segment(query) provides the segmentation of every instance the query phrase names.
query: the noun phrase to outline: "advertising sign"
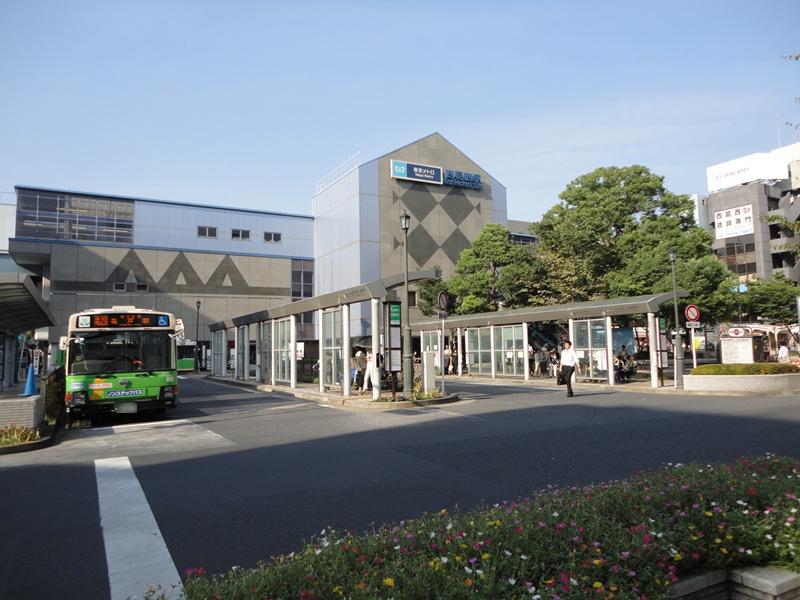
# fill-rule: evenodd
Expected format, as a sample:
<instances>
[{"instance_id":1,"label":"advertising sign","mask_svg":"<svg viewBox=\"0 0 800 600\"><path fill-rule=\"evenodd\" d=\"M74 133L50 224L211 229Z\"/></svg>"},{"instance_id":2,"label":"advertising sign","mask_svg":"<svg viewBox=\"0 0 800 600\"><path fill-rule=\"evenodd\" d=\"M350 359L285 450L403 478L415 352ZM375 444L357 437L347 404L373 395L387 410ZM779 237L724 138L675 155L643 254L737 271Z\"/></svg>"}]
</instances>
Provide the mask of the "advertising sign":
<instances>
[{"instance_id":1,"label":"advertising sign","mask_svg":"<svg viewBox=\"0 0 800 600\"><path fill-rule=\"evenodd\" d=\"M397 160L391 160L391 178L402 179L419 182L443 185L443 171L441 167L411 163Z\"/></svg>"},{"instance_id":2,"label":"advertising sign","mask_svg":"<svg viewBox=\"0 0 800 600\"><path fill-rule=\"evenodd\" d=\"M715 236L717 240L724 239L731 237L754 233L752 204L732 208L715 211L714 219L715 227Z\"/></svg>"},{"instance_id":3,"label":"advertising sign","mask_svg":"<svg viewBox=\"0 0 800 600\"><path fill-rule=\"evenodd\" d=\"M721 338L721 358L723 364L750 364L754 362L754 358L752 338L748 337L740 337L738 338Z\"/></svg>"}]
</instances>

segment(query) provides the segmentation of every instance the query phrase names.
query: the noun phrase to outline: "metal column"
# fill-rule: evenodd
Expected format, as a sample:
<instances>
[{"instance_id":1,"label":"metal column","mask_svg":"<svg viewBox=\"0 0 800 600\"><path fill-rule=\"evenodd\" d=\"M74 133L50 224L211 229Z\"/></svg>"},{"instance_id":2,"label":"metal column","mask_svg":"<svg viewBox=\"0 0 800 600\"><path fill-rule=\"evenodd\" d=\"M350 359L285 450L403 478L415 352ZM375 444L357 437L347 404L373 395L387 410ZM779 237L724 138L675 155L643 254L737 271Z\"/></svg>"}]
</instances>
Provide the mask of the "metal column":
<instances>
[{"instance_id":1,"label":"metal column","mask_svg":"<svg viewBox=\"0 0 800 600\"><path fill-rule=\"evenodd\" d=\"M651 382L651 388L659 388L658 369L658 335L656 327L656 318L654 313L648 311L647 316L648 327L647 328L648 344L650 360Z\"/></svg>"},{"instance_id":2,"label":"metal column","mask_svg":"<svg viewBox=\"0 0 800 600\"><path fill-rule=\"evenodd\" d=\"M241 372L242 376L242 380L246 381L249 380L250 370L250 352L249 333L250 325L245 325L241 327L242 334L243 356Z\"/></svg>"},{"instance_id":3,"label":"metal column","mask_svg":"<svg viewBox=\"0 0 800 600\"><path fill-rule=\"evenodd\" d=\"M257 383L263 383L263 371L262 367L263 363L263 335L262 322L256 322L256 374L255 378Z\"/></svg>"},{"instance_id":4,"label":"metal column","mask_svg":"<svg viewBox=\"0 0 800 600\"><path fill-rule=\"evenodd\" d=\"M270 371L271 375L270 385L275 386L276 382L276 376L275 369L276 365L275 348L275 321L273 318L270 322L271 331L270 340L270 359L271 367Z\"/></svg>"},{"instance_id":5,"label":"metal column","mask_svg":"<svg viewBox=\"0 0 800 600\"><path fill-rule=\"evenodd\" d=\"M457 329L457 351L458 355L457 364L457 374L462 377L463 374L463 370L462 366L464 358L462 351L462 330L459 326Z\"/></svg>"},{"instance_id":6,"label":"metal column","mask_svg":"<svg viewBox=\"0 0 800 600\"><path fill-rule=\"evenodd\" d=\"M496 378L496 367L495 350L495 346L494 325L490 325L490 348L491 356L490 354L491 376L493 379Z\"/></svg>"},{"instance_id":7,"label":"metal column","mask_svg":"<svg viewBox=\"0 0 800 600\"><path fill-rule=\"evenodd\" d=\"M317 313L319 326L318 351L319 355L318 364L319 390L320 394L325 392L324 384L324 379L325 367L323 358L324 354L323 346L324 344L324 312L322 309L318 309Z\"/></svg>"},{"instance_id":8,"label":"metal column","mask_svg":"<svg viewBox=\"0 0 800 600\"><path fill-rule=\"evenodd\" d=\"M290 388L297 388L297 365L296 358L297 336L297 315L290 315L290 346L289 350L290 368Z\"/></svg>"},{"instance_id":9,"label":"metal column","mask_svg":"<svg viewBox=\"0 0 800 600\"><path fill-rule=\"evenodd\" d=\"M608 379L609 385L615 385L614 367L613 362L614 357L613 350L612 327L612 320L610 316L606 316L605 320L606 330L607 361L608 369Z\"/></svg>"},{"instance_id":10,"label":"metal column","mask_svg":"<svg viewBox=\"0 0 800 600\"><path fill-rule=\"evenodd\" d=\"M381 303L379 299L371 298L371 327L372 365L372 372L371 376L372 388L372 399L377 401L380 397L380 371L378 365L377 356L380 350L379 343L379 323L380 307Z\"/></svg>"},{"instance_id":11,"label":"metal column","mask_svg":"<svg viewBox=\"0 0 800 600\"><path fill-rule=\"evenodd\" d=\"M352 394L350 389L351 381L350 363L352 350L351 347L350 324L350 305L345 303L342 307L342 327L343 345L342 352L343 370L342 393L343 397L348 397Z\"/></svg>"},{"instance_id":12,"label":"metal column","mask_svg":"<svg viewBox=\"0 0 800 600\"><path fill-rule=\"evenodd\" d=\"M240 362L239 358L240 344L240 329L238 326L234 328L234 337L233 360L233 375L234 379L240 379Z\"/></svg>"},{"instance_id":13,"label":"metal column","mask_svg":"<svg viewBox=\"0 0 800 600\"><path fill-rule=\"evenodd\" d=\"M568 324L568 333L571 344L573 351L575 347L574 332L574 319L569 317ZM579 365L576 365L576 367L573 371L572 378L572 382L573 384L577 382L577 369ZM589 346L591 346L591 329L589 326L588 336L589 334ZM590 352L589 360L588 364L591 365L591 354ZM587 374L589 369L587 365Z\"/></svg>"},{"instance_id":14,"label":"metal column","mask_svg":"<svg viewBox=\"0 0 800 600\"><path fill-rule=\"evenodd\" d=\"M530 362L528 348L529 344L528 333L528 327L526 322L522 322L523 334L523 350L524 360L523 364L524 380L529 382L530 376L529 368Z\"/></svg>"}]
</instances>

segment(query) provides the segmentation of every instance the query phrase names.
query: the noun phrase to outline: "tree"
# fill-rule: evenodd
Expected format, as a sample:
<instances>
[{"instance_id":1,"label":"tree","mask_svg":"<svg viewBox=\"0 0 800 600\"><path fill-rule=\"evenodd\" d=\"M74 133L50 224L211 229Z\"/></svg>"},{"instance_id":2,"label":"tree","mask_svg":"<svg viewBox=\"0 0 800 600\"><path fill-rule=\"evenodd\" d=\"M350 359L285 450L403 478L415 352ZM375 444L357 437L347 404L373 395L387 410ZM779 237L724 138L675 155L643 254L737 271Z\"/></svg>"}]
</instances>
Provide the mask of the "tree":
<instances>
[{"instance_id":1,"label":"tree","mask_svg":"<svg viewBox=\"0 0 800 600\"><path fill-rule=\"evenodd\" d=\"M423 315L431 316L438 313L438 299L439 293L443 291L448 292L447 282L442 279L426 280L418 286L418 295L417 306ZM437 265L434 268L438 270L441 267Z\"/></svg>"},{"instance_id":2,"label":"tree","mask_svg":"<svg viewBox=\"0 0 800 600\"><path fill-rule=\"evenodd\" d=\"M751 283L743 299L743 304L751 320L760 317L779 323L793 323L797 321L796 300L800 290L796 284L788 279L781 273L775 273L772 280L756 280Z\"/></svg>"},{"instance_id":3,"label":"tree","mask_svg":"<svg viewBox=\"0 0 800 600\"><path fill-rule=\"evenodd\" d=\"M501 270L511 264L516 256L509 238L509 231L500 224L487 224L470 246L462 251L456 265L454 274L447 286L448 291L459 299L454 311L460 314L466 314L496 310L502 306L504 300L501 288Z\"/></svg>"},{"instance_id":4,"label":"tree","mask_svg":"<svg viewBox=\"0 0 800 600\"><path fill-rule=\"evenodd\" d=\"M669 218L678 236L693 227L693 206L689 196L672 194L664 186L662 177L652 173L645 166L633 165L626 167L602 167L573 180L560 195L562 202L550 209L531 229L538 236L541 251L550 254L553 264L569 264L575 283L582 287L571 294L580 298L608 297L610 291L609 278L625 264L630 252L630 241L625 245L626 237L643 224Z\"/></svg>"}]
</instances>

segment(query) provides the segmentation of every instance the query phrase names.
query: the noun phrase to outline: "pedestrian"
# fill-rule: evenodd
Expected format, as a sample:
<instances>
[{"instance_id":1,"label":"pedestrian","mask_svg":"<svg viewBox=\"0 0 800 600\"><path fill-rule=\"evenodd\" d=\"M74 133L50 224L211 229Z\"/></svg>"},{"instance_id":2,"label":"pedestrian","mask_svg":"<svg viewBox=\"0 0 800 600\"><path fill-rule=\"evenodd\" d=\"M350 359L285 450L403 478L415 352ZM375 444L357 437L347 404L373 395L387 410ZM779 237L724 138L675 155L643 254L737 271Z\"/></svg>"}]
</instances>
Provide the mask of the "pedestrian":
<instances>
[{"instance_id":1,"label":"pedestrian","mask_svg":"<svg viewBox=\"0 0 800 600\"><path fill-rule=\"evenodd\" d=\"M356 368L356 381L355 385L356 389L363 389L364 377L367 364L367 359L366 355L360 346L355 356Z\"/></svg>"},{"instance_id":2,"label":"pedestrian","mask_svg":"<svg viewBox=\"0 0 800 600\"><path fill-rule=\"evenodd\" d=\"M371 385L375 386L375 361L372 353L368 352L366 355L366 362L364 372L362 379L361 395L367 394Z\"/></svg>"},{"instance_id":3,"label":"pedestrian","mask_svg":"<svg viewBox=\"0 0 800 600\"><path fill-rule=\"evenodd\" d=\"M537 352L536 348L533 345L529 344L527 349L528 363L528 372L534 376L538 376L538 367L536 358Z\"/></svg>"},{"instance_id":4,"label":"pedestrian","mask_svg":"<svg viewBox=\"0 0 800 600\"><path fill-rule=\"evenodd\" d=\"M580 372L580 366L577 355L572 347L572 343L568 340L564 342L564 348L561 353L560 362L560 371L567 388L567 397L573 397L572 382L572 376L575 371Z\"/></svg>"}]
</instances>

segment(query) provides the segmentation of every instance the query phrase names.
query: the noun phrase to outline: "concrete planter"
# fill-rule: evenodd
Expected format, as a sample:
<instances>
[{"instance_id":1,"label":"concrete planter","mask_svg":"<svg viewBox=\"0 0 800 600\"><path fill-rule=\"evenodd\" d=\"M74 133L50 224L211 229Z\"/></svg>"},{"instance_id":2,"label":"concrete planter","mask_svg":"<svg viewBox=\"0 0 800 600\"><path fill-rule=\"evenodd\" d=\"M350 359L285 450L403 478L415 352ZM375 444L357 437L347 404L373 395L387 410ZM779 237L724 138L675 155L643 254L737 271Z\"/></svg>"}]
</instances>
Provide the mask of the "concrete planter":
<instances>
[{"instance_id":1,"label":"concrete planter","mask_svg":"<svg viewBox=\"0 0 800 600\"><path fill-rule=\"evenodd\" d=\"M677 600L794 600L800 597L800 574L782 568L768 567L744 567L735 569L714 571L709 573L687 577L672 585L670 589L670 597Z\"/></svg>"},{"instance_id":2,"label":"concrete planter","mask_svg":"<svg viewBox=\"0 0 800 600\"><path fill-rule=\"evenodd\" d=\"M758 375L684 375L684 387L685 391L710 392L722 392L732 394L772 394L795 393L800 389L800 372L790 374Z\"/></svg>"},{"instance_id":3,"label":"concrete planter","mask_svg":"<svg viewBox=\"0 0 800 600\"><path fill-rule=\"evenodd\" d=\"M0 427L7 425L17 425L25 427L33 428L37 427L43 420L45 411L44 402L44 397L40 395L35 395L27 397L13 397L0 399Z\"/></svg>"}]
</instances>

